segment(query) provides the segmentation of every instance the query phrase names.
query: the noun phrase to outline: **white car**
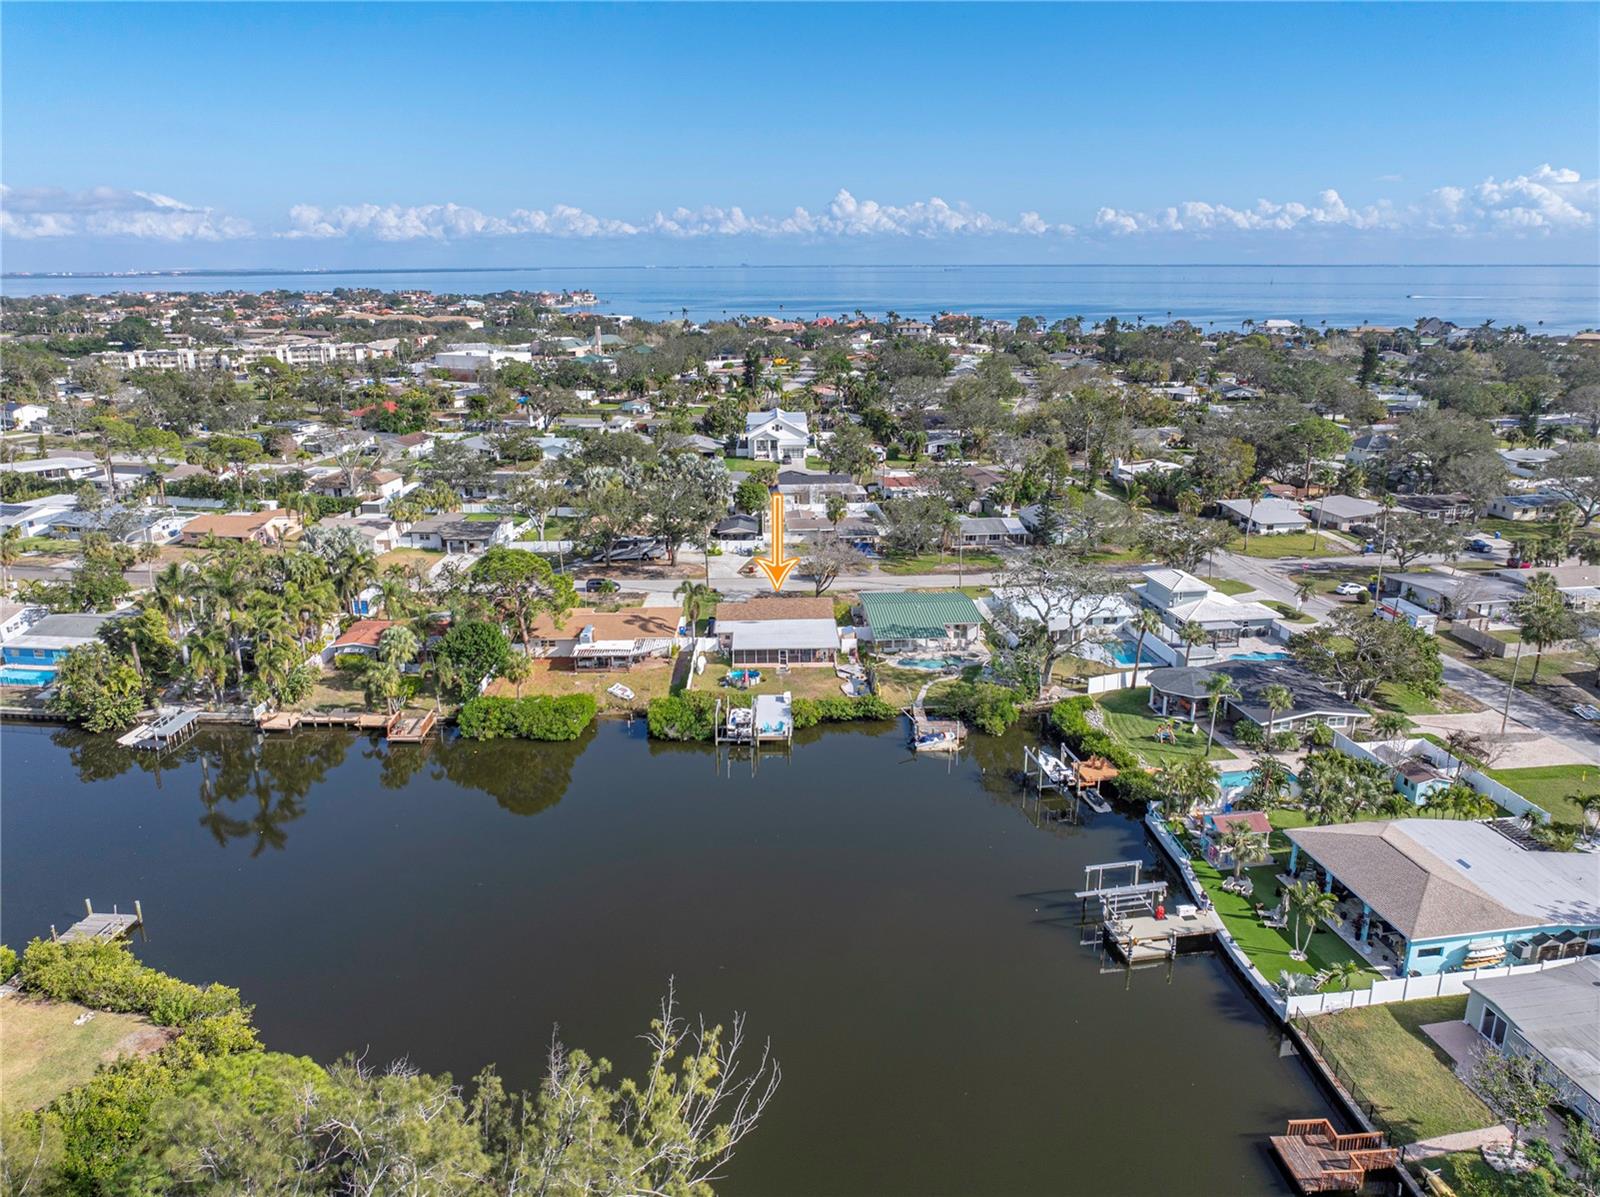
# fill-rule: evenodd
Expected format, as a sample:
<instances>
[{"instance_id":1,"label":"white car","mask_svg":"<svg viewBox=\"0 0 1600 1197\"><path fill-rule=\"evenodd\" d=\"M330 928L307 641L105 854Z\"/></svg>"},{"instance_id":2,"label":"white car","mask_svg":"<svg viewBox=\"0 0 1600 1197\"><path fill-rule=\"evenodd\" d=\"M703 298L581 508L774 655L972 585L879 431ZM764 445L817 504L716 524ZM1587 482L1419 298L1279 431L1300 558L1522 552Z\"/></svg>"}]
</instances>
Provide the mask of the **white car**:
<instances>
[{"instance_id":1,"label":"white car","mask_svg":"<svg viewBox=\"0 0 1600 1197\"><path fill-rule=\"evenodd\" d=\"M1590 704L1577 704L1572 709L1574 714L1587 721L1600 720L1600 707Z\"/></svg>"},{"instance_id":2,"label":"white car","mask_svg":"<svg viewBox=\"0 0 1600 1197\"><path fill-rule=\"evenodd\" d=\"M1334 593L1341 596L1352 596L1360 594L1364 592L1366 588L1358 583L1347 581L1338 584L1335 588Z\"/></svg>"}]
</instances>

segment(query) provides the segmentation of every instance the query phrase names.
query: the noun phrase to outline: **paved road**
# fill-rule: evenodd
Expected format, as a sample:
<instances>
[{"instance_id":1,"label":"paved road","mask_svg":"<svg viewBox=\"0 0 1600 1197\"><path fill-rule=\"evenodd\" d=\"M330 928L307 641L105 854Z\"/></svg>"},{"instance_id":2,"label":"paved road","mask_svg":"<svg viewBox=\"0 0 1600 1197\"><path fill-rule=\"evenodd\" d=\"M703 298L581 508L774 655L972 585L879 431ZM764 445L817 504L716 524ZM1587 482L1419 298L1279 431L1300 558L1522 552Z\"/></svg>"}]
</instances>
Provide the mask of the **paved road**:
<instances>
[{"instance_id":1,"label":"paved road","mask_svg":"<svg viewBox=\"0 0 1600 1197\"><path fill-rule=\"evenodd\" d=\"M1519 690L1510 697L1509 717L1530 729L1559 740L1584 758L1600 763L1600 738L1595 727L1544 698ZM1292 602L1296 585L1285 576L1309 563L1296 560L1265 560L1229 554L1220 554L1216 563L1220 573L1247 582L1278 600ZM1498 712L1506 709L1507 683L1447 653L1442 653L1445 683ZM1305 602L1303 611L1323 619L1344 603L1318 594ZM1320 558L1317 563L1352 563L1376 568L1373 558L1356 556L1345 558Z\"/></svg>"}]
</instances>

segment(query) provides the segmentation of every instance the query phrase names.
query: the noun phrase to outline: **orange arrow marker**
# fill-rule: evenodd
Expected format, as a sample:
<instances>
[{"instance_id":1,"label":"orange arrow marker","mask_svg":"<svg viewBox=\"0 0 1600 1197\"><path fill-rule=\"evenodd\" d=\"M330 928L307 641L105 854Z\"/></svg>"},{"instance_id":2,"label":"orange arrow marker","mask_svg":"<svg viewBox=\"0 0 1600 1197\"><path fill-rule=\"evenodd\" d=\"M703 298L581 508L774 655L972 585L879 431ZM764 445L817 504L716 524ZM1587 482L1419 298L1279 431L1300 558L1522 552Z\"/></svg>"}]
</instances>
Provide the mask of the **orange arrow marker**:
<instances>
[{"instance_id":1,"label":"orange arrow marker","mask_svg":"<svg viewBox=\"0 0 1600 1197\"><path fill-rule=\"evenodd\" d=\"M769 494L769 533L770 539L769 552L766 557L758 557L755 562L767 576L775 593L780 591L790 573L797 564L799 558L784 555L784 498L774 487Z\"/></svg>"}]
</instances>

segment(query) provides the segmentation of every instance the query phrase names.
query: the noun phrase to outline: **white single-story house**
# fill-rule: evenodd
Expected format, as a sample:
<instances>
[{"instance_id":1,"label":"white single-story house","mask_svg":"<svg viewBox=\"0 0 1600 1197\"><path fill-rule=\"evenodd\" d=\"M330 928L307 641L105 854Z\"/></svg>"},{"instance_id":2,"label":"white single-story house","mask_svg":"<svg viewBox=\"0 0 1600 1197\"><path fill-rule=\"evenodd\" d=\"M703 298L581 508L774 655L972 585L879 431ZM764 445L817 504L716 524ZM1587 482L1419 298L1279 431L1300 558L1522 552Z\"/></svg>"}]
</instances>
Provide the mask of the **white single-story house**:
<instances>
[{"instance_id":1,"label":"white single-story house","mask_svg":"<svg viewBox=\"0 0 1600 1197\"><path fill-rule=\"evenodd\" d=\"M1343 495L1330 495L1306 505L1305 514L1316 528L1344 531L1358 524L1368 524L1376 522L1382 509L1380 504L1372 501Z\"/></svg>"},{"instance_id":2,"label":"white single-story house","mask_svg":"<svg viewBox=\"0 0 1600 1197\"><path fill-rule=\"evenodd\" d=\"M785 665L833 665L841 648L841 630L835 621L832 600L826 597L799 597L765 596L719 606L714 630L720 646L734 666Z\"/></svg>"},{"instance_id":3,"label":"white single-story house","mask_svg":"<svg viewBox=\"0 0 1600 1197\"><path fill-rule=\"evenodd\" d=\"M1524 493L1507 494L1491 500L1487 505L1486 512L1490 517L1516 521L1537 521L1550 518L1556 510L1571 502L1567 495L1554 491L1536 491Z\"/></svg>"},{"instance_id":4,"label":"white single-story house","mask_svg":"<svg viewBox=\"0 0 1600 1197\"><path fill-rule=\"evenodd\" d=\"M509 544L513 537L513 521L508 518L488 520L473 520L454 515L443 514L433 516L411 525L401 534L400 542L403 547L441 550L448 554L481 552L492 546Z\"/></svg>"},{"instance_id":5,"label":"white single-story house","mask_svg":"<svg viewBox=\"0 0 1600 1197\"><path fill-rule=\"evenodd\" d=\"M1584 958L1573 964L1546 970L1467 980L1469 995L1464 1021L1481 1035L1488 1046L1537 1060L1542 1078L1557 1091L1560 1101L1589 1122L1600 1124L1600 958ZM1587 950L1583 938L1573 935L1563 943L1560 936L1549 936L1540 949L1554 958Z\"/></svg>"},{"instance_id":6,"label":"white single-story house","mask_svg":"<svg viewBox=\"0 0 1600 1197\"><path fill-rule=\"evenodd\" d=\"M1247 499L1230 499L1220 501L1219 507L1228 519L1252 534L1280 534L1303 531L1309 527L1309 522L1294 503L1272 497L1265 497L1253 503Z\"/></svg>"}]
</instances>

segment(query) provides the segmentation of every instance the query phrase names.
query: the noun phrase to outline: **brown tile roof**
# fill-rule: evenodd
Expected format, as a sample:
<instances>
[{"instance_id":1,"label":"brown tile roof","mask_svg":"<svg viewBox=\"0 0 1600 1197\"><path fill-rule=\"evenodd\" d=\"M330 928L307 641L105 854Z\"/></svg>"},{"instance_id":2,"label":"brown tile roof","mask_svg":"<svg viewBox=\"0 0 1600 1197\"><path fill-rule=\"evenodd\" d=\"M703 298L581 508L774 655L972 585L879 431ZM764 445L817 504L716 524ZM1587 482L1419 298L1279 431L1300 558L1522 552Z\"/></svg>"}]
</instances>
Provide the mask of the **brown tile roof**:
<instances>
[{"instance_id":1,"label":"brown tile roof","mask_svg":"<svg viewBox=\"0 0 1600 1197\"><path fill-rule=\"evenodd\" d=\"M383 632L398 621L378 619L363 619L355 622L333 642L333 648L358 646L375 648Z\"/></svg>"},{"instance_id":2,"label":"brown tile roof","mask_svg":"<svg viewBox=\"0 0 1600 1197\"><path fill-rule=\"evenodd\" d=\"M183 536L198 536L211 535L223 538L230 538L247 536L259 530L274 520L289 518L283 510L270 509L249 513L199 516L185 525L182 530Z\"/></svg>"},{"instance_id":3,"label":"brown tile roof","mask_svg":"<svg viewBox=\"0 0 1600 1197\"><path fill-rule=\"evenodd\" d=\"M1268 835L1271 831L1271 825L1267 813L1259 811L1243 811L1239 812L1221 813L1212 816L1211 821L1219 834L1225 834L1236 827L1242 826L1257 834Z\"/></svg>"},{"instance_id":4,"label":"brown tile roof","mask_svg":"<svg viewBox=\"0 0 1600 1197\"><path fill-rule=\"evenodd\" d=\"M827 596L785 597L775 596L756 597L743 602L721 604L716 612L718 621L760 621L822 619L832 620L834 616L833 603Z\"/></svg>"},{"instance_id":5,"label":"brown tile roof","mask_svg":"<svg viewBox=\"0 0 1600 1197\"><path fill-rule=\"evenodd\" d=\"M579 606L566 614L559 628L548 613L540 615L530 626L530 634L534 637L553 640L575 639L585 626L593 626L595 640L661 639L673 637L677 632L678 614L674 608L626 608L613 612L603 612Z\"/></svg>"}]
</instances>

